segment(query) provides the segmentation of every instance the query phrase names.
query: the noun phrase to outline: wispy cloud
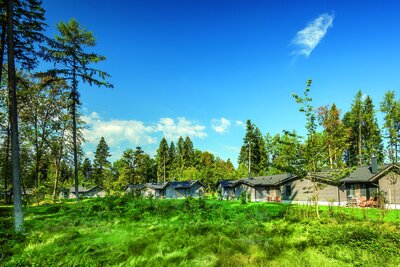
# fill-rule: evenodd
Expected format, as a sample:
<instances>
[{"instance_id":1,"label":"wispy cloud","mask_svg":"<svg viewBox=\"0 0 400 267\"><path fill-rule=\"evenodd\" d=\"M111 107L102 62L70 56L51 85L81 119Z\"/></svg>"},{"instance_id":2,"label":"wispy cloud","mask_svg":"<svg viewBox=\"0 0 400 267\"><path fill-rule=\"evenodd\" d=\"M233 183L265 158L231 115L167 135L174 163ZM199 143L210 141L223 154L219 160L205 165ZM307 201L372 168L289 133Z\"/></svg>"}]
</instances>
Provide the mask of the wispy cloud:
<instances>
[{"instance_id":1,"label":"wispy cloud","mask_svg":"<svg viewBox=\"0 0 400 267\"><path fill-rule=\"evenodd\" d=\"M302 56L309 57L311 53L324 37L326 34L328 29L333 26L334 15L332 14L325 13L322 14L314 20L308 23L306 27L298 32L295 37L292 41L292 46L293 44L296 48L291 54L295 56Z\"/></svg>"},{"instance_id":2,"label":"wispy cloud","mask_svg":"<svg viewBox=\"0 0 400 267\"><path fill-rule=\"evenodd\" d=\"M216 132L221 134L227 131L231 124L231 123L228 119L224 118L220 118L222 119L212 119L211 124L211 128Z\"/></svg>"}]
</instances>

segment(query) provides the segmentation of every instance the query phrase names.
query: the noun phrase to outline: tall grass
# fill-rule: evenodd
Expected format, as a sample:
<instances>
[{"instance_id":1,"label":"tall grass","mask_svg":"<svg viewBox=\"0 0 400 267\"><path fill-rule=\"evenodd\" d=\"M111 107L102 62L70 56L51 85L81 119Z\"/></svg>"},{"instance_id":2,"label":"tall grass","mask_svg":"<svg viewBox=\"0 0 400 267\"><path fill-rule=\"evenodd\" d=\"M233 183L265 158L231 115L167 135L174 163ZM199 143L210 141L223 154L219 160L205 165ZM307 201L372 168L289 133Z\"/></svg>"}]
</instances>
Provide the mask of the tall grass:
<instances>
[{"instance_id":1,"label":"tall grass","mask_svg":"<svg viewBox=\"0 0 400 267\"><path fill-rule=\"evenodd\" d=\"M85 200L77 204L70 202L44 206L30 207L26 214L26 230L24 235L16 235L10 230L12 225L11 218L3 214L0 247L2 256L1 265L10 266L99 266L107 265L124 266L350 266L377 265L398 266L400 262L398 255L400 248L400 223L390 222L390 214L386 215L385 220L381 221L370 212L367 220L361 214L360 218L351 214L347 209L337 209L332 212L322 209L321 214L322 219L316 220L306 207L267 203L247 203L188 198L184 200L164 200L133 198L126 196L121 198L113 197Z\"/></svg>"}]
</instances>

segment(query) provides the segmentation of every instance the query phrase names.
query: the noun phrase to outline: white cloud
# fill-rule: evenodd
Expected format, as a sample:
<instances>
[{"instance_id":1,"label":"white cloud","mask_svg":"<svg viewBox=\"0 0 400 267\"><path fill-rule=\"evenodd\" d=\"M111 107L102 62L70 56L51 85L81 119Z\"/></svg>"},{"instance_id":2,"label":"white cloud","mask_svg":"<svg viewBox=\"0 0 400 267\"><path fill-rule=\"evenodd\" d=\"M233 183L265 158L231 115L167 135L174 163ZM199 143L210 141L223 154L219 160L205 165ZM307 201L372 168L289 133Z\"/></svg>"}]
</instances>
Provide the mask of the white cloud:
<instances>
[{"instance_id":1,"label":"white cloud","mask_svg":"<svg viewBox=\"0 0 400 267\"><path fill-rule=\"evenodd\" d=\"M231 122L225 118L220 118L222 119L212 119L211 123L211 127L215 132L219 133L223 133L227 131L231 124Z\"/></svg>"},{"instance_id":2,"label":"white cloud","mask_svg":"<svg viewBox=\"0 0 400 267\"><path fill-rule=\"evenodd\" d=\"M329 15L331 14L324 13L314 20L308 23L306 27L298 32L297 31L296 37L292 40L292 44L296 46L296 49L291 54L297 56L301 55L307 57L309 57L314 48L316 47L326 34L328 29L333 26L334 15Z\"/></svg>"},{"instance_id":3,"label":"white cloud","mask_svg":"<svg viewBox=\"0 0 400 267\"><path fill-rule=\"evenodd\" d=\"M184 136L203 138L207 136L207 135L204 131L206 127L201 125L194 121L190 121L183 117L178 117L176 122L173 118L161 118L157 124L156 123L155 131L162 132L164 137L169 140L176 140L179 136L186 137Z\"/></svg>"},{"instance_id":4,"label":"white cloud","mask_svg":"<svg viewBox=\"0 0 400 267\"><path fill-rule=\"evenodd\" d=\"M83 119L87 124L89 128L84 130L84 137L86 141L95 145L99 142L100 138L104 137L106 141L112 148L125 143L134 146L141 146L154 144L158 141L156 135L160 133L169 140L174 140L181 136L185 136L203 138L208 135L204 132L205 126L200 125L183 117L178 117L176 122L173 118L162 118L155 124L145 124L144 122L137 120L104 120L95 112L93 112L87 116L83 116Z\"/></svg>"}]
</instances>

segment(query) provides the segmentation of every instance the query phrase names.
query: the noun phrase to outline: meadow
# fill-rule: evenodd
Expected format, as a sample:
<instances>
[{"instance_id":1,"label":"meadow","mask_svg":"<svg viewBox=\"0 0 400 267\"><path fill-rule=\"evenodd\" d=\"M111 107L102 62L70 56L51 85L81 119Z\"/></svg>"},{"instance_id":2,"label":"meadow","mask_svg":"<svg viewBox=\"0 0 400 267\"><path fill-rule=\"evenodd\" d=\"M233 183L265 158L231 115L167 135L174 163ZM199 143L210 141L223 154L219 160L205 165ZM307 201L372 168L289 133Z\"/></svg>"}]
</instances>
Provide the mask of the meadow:
<instances>
[{"instance_id":1,"label":"meadow","mask_svg":"<svg viewBox=\"0 0 400 267\"><path fill-rule=\"evenodd\" d=\"M136 198L129 196L86 199L77 204L73 201L65 201L55 204L43 203L39 206L25 206L25 230L23 234L15 234L12 230L11 207L2 206L0 210L1 215L0 250L0 265L7 266L367 266L400 266L400 223L398 212L375 209L365 209L330 207L321 207L321 218L316 220L313 207L307 206L288 205L277 203L243 203L239 201L220 201L213 199L199 199L163 200Z\"/></svg>"}]
</instances>

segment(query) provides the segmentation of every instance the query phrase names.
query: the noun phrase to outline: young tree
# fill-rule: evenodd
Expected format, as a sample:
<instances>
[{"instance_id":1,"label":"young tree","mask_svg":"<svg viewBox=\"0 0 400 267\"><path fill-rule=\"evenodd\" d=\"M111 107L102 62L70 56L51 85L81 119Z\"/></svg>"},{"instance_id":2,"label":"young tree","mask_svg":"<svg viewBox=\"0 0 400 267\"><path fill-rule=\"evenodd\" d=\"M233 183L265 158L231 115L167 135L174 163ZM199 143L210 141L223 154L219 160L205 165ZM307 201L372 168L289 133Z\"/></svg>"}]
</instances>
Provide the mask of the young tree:
<instances>
[{"instance_id":1,"label":"young tree","mask_svg":"<svg viewBox=\"0 0 400 267\"><path fill-rule=\"evenodd\" d=\"M306 88L304 92L304 96L302 97L294 93L292 94L296 102L301 105L299 111L305 114L306 118L307 141L306 142L304 152L305 166L296 171L299 176L304 178L307 176L307 172L311 172L310 178L313 183L313 191L317 218L319 218L319 193L326 185L319 182L318 178L312 174L317 172L320 168L319 161L320 163L321 153L320 138L318 138L317 127L317 115L312 105L312 99L309 95L310 90L312 82L312 80L308 80L306 84Z\"/></svg>"},{"instance_id":2,"label":"young tree","mask_svg":"<svg viewBox=\"0 0 400 267\"><path fill-rule=\"evenodd\" d=\"M76 198L79 202L78 185L78 154L77 131L77 109L79 105L79 99L78 86L79 80L90 85L104 86L109 88L113 86L105 80L110 75L100 70L89 67L90 64L97 63L106 59L105 57L91 52L86 52L86 48L94 47L96 43L92 32L88 31L80 25L75 19L71 19L68 23L60 22L57 26L60 35L55 36L55 40L51 44L50 48L44 48L45 59L55 63L56 68L49 70L45 75L51 75L55 78L59 77L69 82L71 87L71 110L73 125L74 171Z\"/></svg>"}]
</instances>

